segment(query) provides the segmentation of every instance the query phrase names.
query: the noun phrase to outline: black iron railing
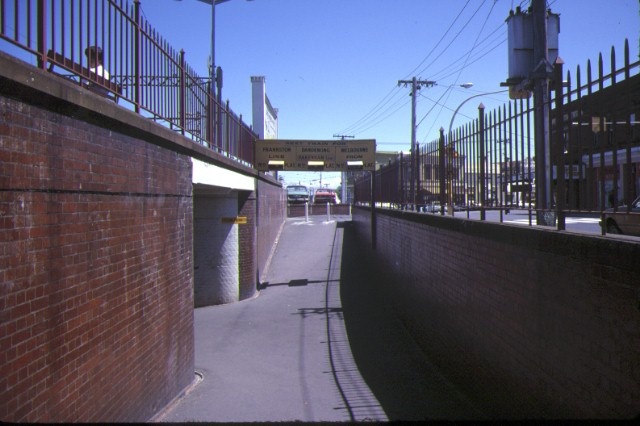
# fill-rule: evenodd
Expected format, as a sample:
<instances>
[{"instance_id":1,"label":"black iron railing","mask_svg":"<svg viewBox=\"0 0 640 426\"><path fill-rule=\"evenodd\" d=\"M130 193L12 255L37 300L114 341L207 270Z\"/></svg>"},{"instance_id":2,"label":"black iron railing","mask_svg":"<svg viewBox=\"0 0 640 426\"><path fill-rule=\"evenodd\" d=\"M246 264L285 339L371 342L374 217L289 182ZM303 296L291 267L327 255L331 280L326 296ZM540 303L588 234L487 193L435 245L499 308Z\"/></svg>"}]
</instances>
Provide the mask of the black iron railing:
<instances>
[{"instance_id":1,"label":"black iron railing","mask_svg":"<svg viewBox=\"0 0 640 426\"><path fill-rule=\"evenodd\" d=\"M549 210L565 213L573 211L599 213L611 208L631 213L630 204L640 193L640 61L631 62L627 40L622 66L615 65L615 49L611 50L610 71L605 74L602 54L598 62L596 75L588 62L585 76L579 67L573 76L569 71L565 76L560 63L556 64L555 76L550 85L549 105L551 201ZM479 107L477 119L453 130L447 135L443 128L439 139L419 146L416 171L407 157L399 154L396 161L377 170L374 196L376 205L392 208L426 210L436 208L444 214L444 205L460 209L504 209L521 208L537 211L535 170L537 166L535 152L534 105L531 99L516 99L489 113ZM356 203L371 204L371 176L363 176L355 185Z\"/></svg>"},{"instance_id":2,"label":"black iron railing","mask_svg":"<svg viewBox=\"0 0 640 426\"><path fill-rule=\"evenodd\" d=\"M185 51L177 51L141 16L140 1L116 0L0 0L0 49L44 69L60 74L80 84L96 86L124 106L167 126L220 153L248 165L253 165L253 145L257 136L228 106L218 102L211 89L211 78L198 76L185 60ZM95 65L86 53L88 47L95 47L102 51L104 72L94 72Z\"/></svg>"}]
</instances>

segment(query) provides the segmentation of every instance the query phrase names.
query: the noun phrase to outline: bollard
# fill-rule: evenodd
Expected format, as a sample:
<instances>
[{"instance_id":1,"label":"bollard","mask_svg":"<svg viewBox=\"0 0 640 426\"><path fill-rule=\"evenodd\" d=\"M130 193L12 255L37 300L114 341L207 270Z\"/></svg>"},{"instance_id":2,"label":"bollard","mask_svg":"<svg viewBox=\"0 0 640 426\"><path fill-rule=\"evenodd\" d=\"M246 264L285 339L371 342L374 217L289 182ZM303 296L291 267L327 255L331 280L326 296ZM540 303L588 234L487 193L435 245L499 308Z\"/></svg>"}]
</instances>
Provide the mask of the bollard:
<instances>
[{"instance_id":1,"label":"bollard","mask_svg":"<svg viewBox=\"0 0 640 426\"><path fill-rule=\"evenodd\" d=\"M327 209L327 222L330 222L331 218L330 209L330 203L328 202L326 203Z\"/></svg>"},{"instance_id":2,"label":"bollard","mask_svg":"<svg viewBox=\"0 0 640 426\"><path fill-rule=\"evenodd\" d=\"M309 203L307 202L305 202L305 221L308 222L309 220Z\"/></svg>"}]
</instances>

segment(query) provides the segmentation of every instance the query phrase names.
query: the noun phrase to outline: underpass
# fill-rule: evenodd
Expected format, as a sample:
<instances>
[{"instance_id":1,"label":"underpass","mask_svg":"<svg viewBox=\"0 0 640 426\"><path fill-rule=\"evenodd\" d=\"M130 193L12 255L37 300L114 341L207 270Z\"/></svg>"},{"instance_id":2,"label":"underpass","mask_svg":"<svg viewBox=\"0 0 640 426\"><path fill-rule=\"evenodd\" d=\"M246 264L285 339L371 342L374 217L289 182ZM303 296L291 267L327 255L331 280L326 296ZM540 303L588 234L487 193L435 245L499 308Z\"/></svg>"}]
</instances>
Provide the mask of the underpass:
<instances>
[{"instance_id":1,"label":"underpass","mask_svg":"<svg viewBox=\"0 0 640 426\"><path fill-rule=\"evenodd\" d=\"M433 367L397 317L370 265L364 264L354 242L349 216L337 215L332 217L288 218L285 223L259 296L253 299L226 305L195 309L195 366L203 379L155 419L167 422L198 421L225 422L281 421L325 422L330 421L442 420L479 419L483 415Z\"/></svg>"}]
</instances>

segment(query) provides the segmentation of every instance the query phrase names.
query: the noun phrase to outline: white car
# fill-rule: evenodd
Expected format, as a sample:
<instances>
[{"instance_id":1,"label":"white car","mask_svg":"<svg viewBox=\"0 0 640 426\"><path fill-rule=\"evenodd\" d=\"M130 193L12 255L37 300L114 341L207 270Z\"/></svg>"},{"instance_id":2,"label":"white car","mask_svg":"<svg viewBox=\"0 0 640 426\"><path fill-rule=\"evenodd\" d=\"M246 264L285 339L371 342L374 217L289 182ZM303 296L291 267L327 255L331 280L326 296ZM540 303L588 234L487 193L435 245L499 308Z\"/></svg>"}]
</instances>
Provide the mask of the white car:
<instances>
[{"instance_id":1,"label":"white car","mask_svg":"<svg viewBox=\"0 0 640 426\"><path fill-rule=\"evenodd\" d=\"M618 207L616 212L611 209L604 210L603 219L600 224L604 232L614 234L622 234L640 236L640 195L631 205L631 213L627 213L627 206L625 205Z\"/></svg>"}]
</instances>

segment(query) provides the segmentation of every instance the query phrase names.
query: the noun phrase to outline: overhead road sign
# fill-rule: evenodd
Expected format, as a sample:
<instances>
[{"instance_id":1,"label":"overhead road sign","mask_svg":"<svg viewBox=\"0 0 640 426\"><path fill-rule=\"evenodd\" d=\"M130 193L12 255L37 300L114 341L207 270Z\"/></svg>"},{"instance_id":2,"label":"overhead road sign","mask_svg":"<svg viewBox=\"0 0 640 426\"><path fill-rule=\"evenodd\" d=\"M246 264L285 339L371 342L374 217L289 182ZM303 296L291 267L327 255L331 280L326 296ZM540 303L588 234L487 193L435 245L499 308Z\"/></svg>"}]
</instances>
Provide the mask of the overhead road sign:
<instances>
[{"instance_id":1,"label":"overhead road sign","mask_svg":"<svg viewBox=\"0 0 640 426\"><path fill-rule=\"evenodd\" d=\"M376 144L375 140L278 140L270 139L268 140L257 140L255 150L255 168L261 171L275 170L294 171L343 171L356 170L371 171L375 170L375 156Z\"/></svg>"}]
</instances>

